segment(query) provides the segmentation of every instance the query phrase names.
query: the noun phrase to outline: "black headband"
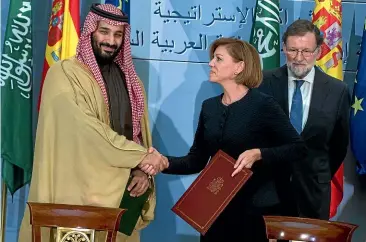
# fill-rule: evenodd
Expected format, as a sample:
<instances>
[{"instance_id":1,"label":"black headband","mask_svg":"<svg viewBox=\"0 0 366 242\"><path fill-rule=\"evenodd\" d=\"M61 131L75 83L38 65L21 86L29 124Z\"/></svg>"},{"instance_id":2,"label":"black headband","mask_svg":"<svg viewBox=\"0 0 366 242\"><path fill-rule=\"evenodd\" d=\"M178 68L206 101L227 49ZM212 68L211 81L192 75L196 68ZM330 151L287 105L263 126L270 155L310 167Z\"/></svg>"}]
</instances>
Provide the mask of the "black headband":
<instances>
[{"instance_id":1,"label":"black headband","mask_svg":"<svg viewBox=\"0 0 366 242\"><path fill-rule=\"evenodd\" d=\"M126 15L123 16L114 14L103 10L102 9L97 7L101 3L96 3L91 5L90 11L102 17L117 21L122 22L127 22L128 24L128 16ZM121 10L122 14L125 14L122 12Z\"/></svg>"}]
</instances>

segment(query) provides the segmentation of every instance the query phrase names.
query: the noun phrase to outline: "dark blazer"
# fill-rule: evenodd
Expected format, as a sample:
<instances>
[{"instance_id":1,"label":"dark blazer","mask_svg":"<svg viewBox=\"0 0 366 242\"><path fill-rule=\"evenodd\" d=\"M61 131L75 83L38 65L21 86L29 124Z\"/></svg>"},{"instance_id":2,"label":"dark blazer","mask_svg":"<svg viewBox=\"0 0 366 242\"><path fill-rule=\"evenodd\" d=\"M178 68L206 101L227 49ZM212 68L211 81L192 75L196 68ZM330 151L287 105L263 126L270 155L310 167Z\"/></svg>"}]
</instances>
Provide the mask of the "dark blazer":
<instances>
[{"instance_id":1,"label":"dark blazer","mask_svg":"<svg viewBox=\"0 0 366 242\"><path fill-rule=\"evenodd\" d=\"M162 172L169 174L192 174L201 172L207 164L210 158L220 149L235 159L244 151L256 148L261 150L262 159L254 163L252 167L253 175L230 202L209 230L201 241L242 241L244 233L246 241L260 242L265 232L262 215L279 215L283 213L275 208L280 202L277 195L276 186L277 171L287 167L293 160L305 158L307 150L306 145L291 124L287 116L274 98L264 94L255 89L250 89L246 96L228 106L222 104L222 95L208 99L203 102L198 124L192 147L187 155L180 157L168 156L170 167Z\"/></svg>"},{"instance_id":2,"label":"dark blazer","mask_svg":"<svg viewBox=\"0 0 366 242\"><path fill-rule=\"evenodd\" d=\"M333 176L340 166L346 156L349 139L349 129L350 95L346 84L324 73L316 67L308 119L301 135L303 138L308 148L308 153L307 158L293 162L291 183L295 197L299 216L324 219L329 219L330 203L330 183ZM262 84L259 88L261 91L274 97L288 116L289 115L288 98L288 79L287 66L286 65L277 69L265 71Z\"/></svg>"}]
</instances>

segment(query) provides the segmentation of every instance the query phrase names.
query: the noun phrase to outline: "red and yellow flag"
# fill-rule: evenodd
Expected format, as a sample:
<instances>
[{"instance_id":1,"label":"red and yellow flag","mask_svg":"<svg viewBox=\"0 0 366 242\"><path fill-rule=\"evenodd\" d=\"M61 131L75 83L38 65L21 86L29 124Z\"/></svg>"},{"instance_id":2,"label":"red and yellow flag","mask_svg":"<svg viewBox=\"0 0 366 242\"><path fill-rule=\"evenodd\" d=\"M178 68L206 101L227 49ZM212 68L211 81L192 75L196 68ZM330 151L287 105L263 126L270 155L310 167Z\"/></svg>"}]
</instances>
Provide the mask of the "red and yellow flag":
<instances>
[{"instance_id":1,"label":"red and yellow flag","mask_svg":"<svg viewBox=\"0 0 366 242\"><path fill-rule=\"evenodd\" d=\"M313 13L313 23L320 29L324 36L324 42L321 48L321 55L316 63L325 73L342 81L343 79L342 56L343 53L342 48L342 11L341 0L315 0L316 4ZM331 200L330 217L333 217L337 212L337 208L341 202L343 197L343 163L331 181Z\"/></svg>"},{"instance_id":2,"label":"red and yellow flag","mask_svg":"<svg viewBox=\"0 0 366 242\"><path fill-rule=\"evenodd\" d=\"M51 65L60 60L68 58L75 55L78 41L80 34L80 21L79 0L53 0L52 8L49 26L48 37L45 56L41 85L38 107L38 109L41 101L42 88L44 80L48 70Z\"/></svg>"}]
</instances>

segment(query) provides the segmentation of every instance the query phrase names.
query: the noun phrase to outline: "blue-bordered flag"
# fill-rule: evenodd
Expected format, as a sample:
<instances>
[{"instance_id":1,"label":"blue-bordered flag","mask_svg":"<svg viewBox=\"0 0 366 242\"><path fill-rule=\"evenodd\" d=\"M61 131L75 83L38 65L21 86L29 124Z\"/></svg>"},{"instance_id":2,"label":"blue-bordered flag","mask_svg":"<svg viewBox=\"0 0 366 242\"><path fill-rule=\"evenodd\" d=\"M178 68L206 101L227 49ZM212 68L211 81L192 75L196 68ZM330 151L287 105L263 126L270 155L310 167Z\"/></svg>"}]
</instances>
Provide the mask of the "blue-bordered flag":
<instances>
[{"instance_id":1,"label":"blue-bordered flag","mask_svg":"<svg viewBox=\"0 0 366 242\"><path fill-rule=\"evenodd\" d=\"M366 175L366 20L364 29L361 46L361 52L359 58L358 64L358 68L353 94L353 99L351 112L350 116L351 126L351 147L354 155L357 161L357 172L361 175Z\"/></svg>"}]
</instances>

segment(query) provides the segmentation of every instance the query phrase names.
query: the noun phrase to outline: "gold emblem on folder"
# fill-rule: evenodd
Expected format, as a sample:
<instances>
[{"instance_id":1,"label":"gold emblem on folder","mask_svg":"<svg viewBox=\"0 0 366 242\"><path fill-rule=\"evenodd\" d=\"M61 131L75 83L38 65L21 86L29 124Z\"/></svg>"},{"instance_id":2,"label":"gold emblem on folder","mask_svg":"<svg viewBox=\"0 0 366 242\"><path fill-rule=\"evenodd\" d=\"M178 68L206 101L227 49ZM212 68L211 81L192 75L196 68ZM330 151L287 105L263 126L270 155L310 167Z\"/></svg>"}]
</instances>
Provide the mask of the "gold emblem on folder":
<instances>
[{"instance_id":1,"label":"gold emblem on folder","mask_svg":"<svg viewBox=\"0 0 366 242\"><path fill-rule=\"evenodd\" d=\"M213 179L208 186L207 189L211 192L216 195L219 193L222 188L224 184L224 179L222 177L218 177L218 178Z\"/></svg>"}]
</instances>

